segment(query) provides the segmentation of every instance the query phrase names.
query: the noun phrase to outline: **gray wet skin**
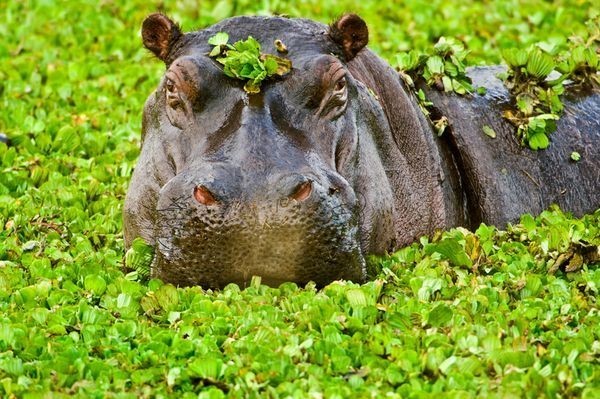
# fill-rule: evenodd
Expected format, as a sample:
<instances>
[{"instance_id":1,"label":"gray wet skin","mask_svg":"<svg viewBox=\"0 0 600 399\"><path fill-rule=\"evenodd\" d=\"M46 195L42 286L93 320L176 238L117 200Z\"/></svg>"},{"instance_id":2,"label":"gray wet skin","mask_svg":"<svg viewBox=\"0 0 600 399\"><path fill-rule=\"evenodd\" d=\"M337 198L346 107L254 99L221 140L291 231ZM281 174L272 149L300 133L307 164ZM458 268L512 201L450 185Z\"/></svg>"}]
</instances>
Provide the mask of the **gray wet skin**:
<instances>
[{"instance_id":1,"label":"gray wet skin","mask_svg":"<svg viewBox=\"0 0 600 399\"><path fill-rule=\"evenodd\" d=\"M549 193L533 188L526 195L536 195L543 200L502 203L513 199L510 195L493 198L480 186L488 183L497 193L513 193L492 167L484 168L485 177L476 168L477 149L461 157L463 133L453 128L447 139L438 140L394 70L366 48L368 29L359 17L348 14L329 26L302 19L235 17L201 31L183 34L169 18L155 13L145 20L142 30L144 45L166 64L166 72L156 91L150 95L144 109L141 155L134 172L124 207L124 239L127 248L137 236L156 247L153 275L174 284L220 287L232 282L245 286L255 274L272 286L289 280L302 284L313 281L322 286L336 279L365 280L365 255L384 253L440 228L462 225L470 227L487 218L501 224L514 219L516 214L540 211L552 201L577 213L590 211L600 205L597 187L599 131L597 118L580 122L574 114L566 123L597 145L586 147L581 170L569 169L566 180L554 177L535 183L550 185ZM206 55L212 49L207 40L219 31L228 32L231 42L252 36L260 42L264 53L278 54L273 44L277 38L286 45L293 68L289 74L263 82L259 94L250 95L243 90L244 82L224 76L220 65ZM494 160L494 166L514 172L514 182L521 183L516 167L502 164L505 141L517 154L527 151L513 148L509 138L499 138L495 144L481 149L483 159ZM502 102L492 96L478 102L444 103L452 111L464 111L475 105L492 109ZM580 178L580 200L555 195L572 176ZM566 106L578 109L582 100L591 108L600 104L598 93L585 94ZM477 117L463 127L476 136ZM500 131L506 123L500 119L486 122ZM550 158L548 165L558 171L557 157ZM529 177L544 179L532 172Z\"/></svg>"}]
</instances>

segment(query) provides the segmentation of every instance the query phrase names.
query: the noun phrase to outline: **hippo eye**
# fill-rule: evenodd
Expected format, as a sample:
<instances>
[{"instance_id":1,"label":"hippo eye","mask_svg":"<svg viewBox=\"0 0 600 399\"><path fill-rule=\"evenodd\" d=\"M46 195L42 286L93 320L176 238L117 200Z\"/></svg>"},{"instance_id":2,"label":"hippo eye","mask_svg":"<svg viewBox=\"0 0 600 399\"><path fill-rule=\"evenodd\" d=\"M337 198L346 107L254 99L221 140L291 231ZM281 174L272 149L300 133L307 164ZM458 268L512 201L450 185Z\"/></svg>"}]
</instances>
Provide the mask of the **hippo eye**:
<instances>
[{"instance_id":1,"label":"hippo eye","mask_svg":"<svg viewBox=\"0 0 600 399\"><path fill-rule=\"evenodd\" d=\"M179 107L181 103L180 97L174 80L168 77L167 77L165 82L166 96L167 103L170 107L175 109Z\"/></svg>"},{"instance_id":2,"label":"hippo eye","mask_svg":"<svg viewBox=\"0 0 600 399\"><path fill-rule=\"evenodd\" d=\"M346 87L346 80L345 76L338 80L334 88L334 93L341 92L343 92Z\"/></svg>"},{"instance_id":3,"label":"hippo eye","mask_svg":"<svg viewBox=\"0 0 600 399\"><path fill-rule=\"evenodd\" d=\"M175 91L175 84L173 80L167 77L165 85L167 92L171 93Z\"/></svg>"},{"instance_id":4,"label":"hippo eye","mask_svg":"<svg viewBox=\"0 0 600 399\"><path fill-rule=\"evenodd\" d=\"M329 118L334 119L338 117L345 109L347 102L347 81L345 75L342 75L336 82L331 90L330 94L321 105L320 114Z\"/></svg>"}]
</instances>

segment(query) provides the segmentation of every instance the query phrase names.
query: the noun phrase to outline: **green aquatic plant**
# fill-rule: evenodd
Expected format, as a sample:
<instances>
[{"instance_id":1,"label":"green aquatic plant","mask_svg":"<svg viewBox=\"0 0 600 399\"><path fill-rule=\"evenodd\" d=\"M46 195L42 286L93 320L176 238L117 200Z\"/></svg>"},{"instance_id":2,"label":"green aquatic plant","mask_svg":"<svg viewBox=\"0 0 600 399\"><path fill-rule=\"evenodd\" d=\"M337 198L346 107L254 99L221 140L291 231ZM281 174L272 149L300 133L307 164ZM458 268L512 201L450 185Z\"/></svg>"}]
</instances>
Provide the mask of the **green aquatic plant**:
<instances>
[{"instance_id":1,"label":"green aquatic plant","mask_svg":"<svg viewBox=\"0 0 600 399\"><path fill-rule=\"evenodd\" d=\"M232 44L228 44L229 36L226 32L220 32L208 39L208 43L214 46L209 56L214 58L223 65L223 70L224 74L230 77L245 81L244 90L252 94L260 92L260 86L263 81L274 76L282 76L288 73L292 67L291 61L287 59L270 54L265 54L261 53L261 44L250 35L246 40L241 40ZM285 46L279 39L277 49L280 53Z\"/></svg>"}]
</instances>

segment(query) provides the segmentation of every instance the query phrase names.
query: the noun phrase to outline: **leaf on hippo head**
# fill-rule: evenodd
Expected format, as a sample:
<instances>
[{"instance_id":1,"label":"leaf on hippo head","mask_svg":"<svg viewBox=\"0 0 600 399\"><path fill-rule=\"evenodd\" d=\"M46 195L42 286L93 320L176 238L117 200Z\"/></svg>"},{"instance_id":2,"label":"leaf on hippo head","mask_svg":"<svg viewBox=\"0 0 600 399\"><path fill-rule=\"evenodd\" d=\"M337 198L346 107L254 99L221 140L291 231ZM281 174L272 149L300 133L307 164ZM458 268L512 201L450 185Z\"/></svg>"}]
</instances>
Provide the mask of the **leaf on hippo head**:
<instances>
[{"instance_id":1,"label":"leaf on hippo head","mask_svg":"<svg viewBox=\"0 0 600 399\"><path fill-rule=\"evenodd\" d=\"M260 55L260 49L261 47L259 42L251 36L247 36L249 37L245 40L240 40L233 44L235 50L241 53L246 53L254 55L257 57Z\"/></svg>"},{"instance_id":2,"label":"leaf on hippo head","mask_svg":"<svg viewBox=\"0 0 600 399\"><path fill-rule=\"evenodd\" d=\"M253 81L254 80L250 80L245 83L244 88L245 91L250 94L255 94L260 92L260 86Z\"/></svg>"},{"instance_id":3,"label":"leaf on hippo head","mask_svg":"<svg viewBox=\"0 0 600 399\"><path fill-rule=\"evenodd\" d=\"M263 60L268 76L276 75L281 76L285 75L291 71L292 64L290 60L273 55L269 54L265 54L261 55L261 60Z\"/></svg>"},{"instance_id":4,"label":"leaf on hippo head","mask_svg":"<svg viewBox=\"0 0 600 399\"><path fill-rule=\"evenodd\" d=\"M208 39L208 44L215 46L219 46L228 44L229 36L226 32L220 32Z\"/></svg>"},{"instance_id":5,"label":"leaf on hippo head","mask_svg":"<svg viewBox=\"0 0 600 399\"><path fill-rule=\"evenodd\" d=\"M288 73L291 69L292 65L290 60L269 54L261 54L260 49L261 47L259 42L251 36L244 40L239 40L232 45L226 44L229 38L222 32L209 39L209 43L216 46L208 56L214 56L219 63L223 65L223 73L227 76L245 81L244 90L251 94L260 92L260 86L263 80L275 75L282 76Z\"/></svg>"}]
</instances>

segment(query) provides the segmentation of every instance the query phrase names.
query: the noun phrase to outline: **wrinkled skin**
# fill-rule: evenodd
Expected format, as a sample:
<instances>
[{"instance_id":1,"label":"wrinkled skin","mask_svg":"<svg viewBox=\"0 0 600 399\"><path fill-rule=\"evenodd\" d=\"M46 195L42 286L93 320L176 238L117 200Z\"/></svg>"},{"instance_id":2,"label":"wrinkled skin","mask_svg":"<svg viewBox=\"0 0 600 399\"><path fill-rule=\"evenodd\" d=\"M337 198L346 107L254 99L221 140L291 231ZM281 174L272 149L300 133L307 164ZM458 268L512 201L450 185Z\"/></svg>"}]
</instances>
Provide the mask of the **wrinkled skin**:
<instances>
[{"instance_id":1,"label":"wrinkled skin","mask_svg":"<svg viewBox=\"0 0 600 399\"><path fill-rule=\"evenodd\" d=\"M468 72L475 86L487 87L487 95L463 97L443 94L432 89L425 88L428 99L434 103L438 113L445 115L452 123L442 140L451 150L461 176L462 190L465 194L467 225L475 229L481 222L499 226L518 220L522 213L538 214L554 203L578 216L592 212L600 206L600 91L587 87L569 87L563 98L565 111L557 123L557 131L550 135L551 143L546 150L532 151L520 145L515 135L515 127L502 117L502 112L511 107L511 98L505 86L496 76L505 70L500 67L471 68ZM493 128L497 136L494 140L482 133L484 124ZM582 157L577 163L570 159L570 154L576 150Z\"/></svg>"},{"instance_id":2,"label":"wrinkled skin","mask_svg":"<svg viewBox=\"0 0 600 399\"><path fill-rule=\"evenodd\" d=\"M364 280L366 254L381 254L440 228L460 225L471 226L481 220L505 223L524 211L536 211L526 201L510 207L510 212L493 214L480 210L505 207L512 197L477 196L487 179L481 175L476 161L478 149L473 149L472 158L456 156L453 151L464 149L459 140L438 140L394 70L365 47L369 36L365 24L356 15L344 16L330 27L302 19L243 17L231 18L205 30L184 34L167 18L157 13L145 20L142 32L145 46L166 63L167 71L157 90L149 97L144 110L141 154L125 201L124 218L126 247L138 236L157 248L152 274L174 284L222 287L231 281L245 286L255 274L272 286L288 280L303 284L312 280L321 286L335 279ZM219 64L208 57L208 38L221 31L229 32L231 42L254 36L262 45L262 52L277 54L272 42L279 38L288 47L293 70L283 77L264 81L259 94L248 95L243 89L244 82L224 76ZM586 201L574 211L588 211L599 205L598 193L590 180L584 187ZM597 176L597 149L589 149L590 162ZM582 134L593 131L598 145L598 124L584 127ZM465 106L448 103L449 108L458 112L472 104L468 99ZM538 155L519 148L514 151L532 159ZM488 157L503 159L490 145ZM474 170L464 171L470 158Z\"/></svg>"}]
</instances>

